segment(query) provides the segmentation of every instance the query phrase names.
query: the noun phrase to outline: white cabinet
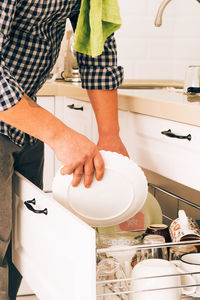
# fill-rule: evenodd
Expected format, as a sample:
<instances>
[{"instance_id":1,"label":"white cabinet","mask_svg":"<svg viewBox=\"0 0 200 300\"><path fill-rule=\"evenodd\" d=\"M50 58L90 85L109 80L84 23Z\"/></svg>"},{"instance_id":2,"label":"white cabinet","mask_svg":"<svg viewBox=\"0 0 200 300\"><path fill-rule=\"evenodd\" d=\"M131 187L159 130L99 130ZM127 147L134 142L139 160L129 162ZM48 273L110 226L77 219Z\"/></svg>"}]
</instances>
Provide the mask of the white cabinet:
<instances>
[{"instance_id":1,"label":"white cabinet","mask_svg":"<svg viewBox=\"0 0 200 300\"><path fill-rule=\"evenodd\" d=\"M174 181L197 190L200 190L199 170L200 170L200 142L199 127L153 117L143 115L134 113L131 113L131 124L129 134L129 138L134 139L134 142L131 155L141 167L152 171Z\"/></svg>"},{"instance_id":2,"label":"white cabinet","mask_svg":"<svg viewBox=\"0 0 200 300\"><path fill-rule=\"evenodd\" d=\"M92 111L91 104L87 102L77 100L66 97L55 97L55 116L64 122L66 125L91 139L92 135Z\"/></svg>"},{"instance_id":3,"label":"white cabinet","mask_svg":"<svg viewBox=\"0 0 200 300\"><path fill-rule=\"evenodd\" d=\"M120 135L123 142L124 143L131 158L135 160L141 167L145 168L172 180L196 190L200 190L199 169L200 171L200 140L199 127L176 122L126 111L119 110L118 114L120 127ZM97 136L97 127L95 123L93 125L93 132L94 136Z\"/></svg>"},{"instance_id":4,"label":"white cabinet","mask_svg":"<svg viewBox=\"0 0 200 300\"><path fill-rule=\"evenodd\" d=\"M49 146L45 144L44 153L44 177L43 175L44 188L43 186L44 191L49 191L51 190L52 182L55 172L55 163L54 154L52 150ZM38 104L53 114L54 114L54 97L38 97L37 102ZM23 279L18 292L18 295L22 295L31 294L33 293L29 286L24 279Z\"/></svg>"},{"instance_id":5,"label":"white cabinet","mask_svg":"<svg viewBox=\"0 0 200 300\"><path fill-rule=\"evenodd\" d=\"M82 221L63 207L50 196L39 189L21 175L16 173L13 178L13 200L14 206L13 215L12 250L14 263L31 288L40 300L64 300L69 299L84 300L82 299L93 300L96 298L96 253L95 230ZM32 199L32 203L26 203L31 210L26 207L24 202ZM35 213L34 210L39 210L41 213Z\"/></svg>"},{"instance_id":6,"label":"white cabinet","mask_svg":"<svg viewBox=\"0 0 200 300\"><path fill-rule=\"evenodd\" d=\"M128 111L120 111L119 109L118 114L120 129L120 136L129 154L130 158L134 159L134 151L135 143L134 134L132 126L132 117L131 119L132 113Z\"/></svg>"}]
</instances>

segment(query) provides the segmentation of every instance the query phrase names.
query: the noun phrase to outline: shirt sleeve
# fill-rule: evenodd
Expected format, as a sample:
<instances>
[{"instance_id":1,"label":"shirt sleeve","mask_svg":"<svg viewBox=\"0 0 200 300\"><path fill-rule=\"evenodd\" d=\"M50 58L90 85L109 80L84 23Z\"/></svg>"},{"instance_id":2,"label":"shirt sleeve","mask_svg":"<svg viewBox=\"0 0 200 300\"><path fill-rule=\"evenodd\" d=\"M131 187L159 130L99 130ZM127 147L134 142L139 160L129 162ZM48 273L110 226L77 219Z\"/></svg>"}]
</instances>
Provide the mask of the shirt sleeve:
<instances>
[{"instance_id":1,"label":"shirt sleeve","mask_svg":"<svg viewBox=\"0 0 200 300\"><path fill-rule=\"evenodd\" d=\"M112 90L117 88L121 84L123 80L123 76L124 72L123 67L117 65L117 52L116 41L113 34L108 37L105 43L104 48L104 52L100 55L94 58L90 56L77 52L77 59L82 83L82 87L86 89L97 89Z\"/></svg>"},{"instance_id":2,"label":"shirt sleeve","mask_svg":"<svg viewBox=\"0 0 200 300\"><path fill-rule=\"evenodd\" d=\"M6 66L5 59L3 52L4 43L8 38L14 15L15 15L16 4L16 0L0 0L0 111L6 110L13 106L19 101L20 101L23 96L24 92L10 72Z\"/></svg>"}]
</instances>

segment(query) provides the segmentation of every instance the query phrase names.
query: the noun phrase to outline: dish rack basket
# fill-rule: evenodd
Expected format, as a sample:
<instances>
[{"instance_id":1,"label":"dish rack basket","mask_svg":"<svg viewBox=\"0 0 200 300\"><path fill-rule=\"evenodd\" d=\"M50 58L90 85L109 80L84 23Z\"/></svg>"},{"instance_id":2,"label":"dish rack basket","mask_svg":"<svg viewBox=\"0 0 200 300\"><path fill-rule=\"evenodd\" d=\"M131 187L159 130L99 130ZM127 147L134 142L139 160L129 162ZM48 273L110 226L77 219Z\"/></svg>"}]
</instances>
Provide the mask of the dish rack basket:
<instances>
[{"instance_id":1,"label":"dish rack basket","mask_svg":"<svg viewBox=\"0 0 200 300\"><path fill-rule=\"evenodd\" d=\"M193 284L182 284L179 286L172 286L165 288L151 289L147 289L136 291L132 290L131 285L132 277L123 279L101 280L96 282L97 288L97 300L130 300L134 299L134 294L142 292L146 293L154 291L160 291L163 289L177 289L190 288L199 286L200 290L200 278L199 280L199 284L191 285ZM171 247L178 246L195 245L200 247L200 240L190 241L175 242L163 243L165 244L148 245L138 244L133 246L129 246L129 249L135 250L135 252L139 251L143 249L162 248L168 248L168 252ZM175 194L168 191L153 184L149 183L149 187L153 190L154 195L156 195L156 191L163 193L171 197L177 201L177 209L176 213L178 218L178 212L180 203L183 203L187 205L200 211L200 206ZM179 274L177 270L177 274L170 275L166 275L150 277L144 275L144 277L136 280L147 280L151 278L156 280L162 277L175 276L196 275L200 276L200 272L188 273ZM97 249L97 257L105 256L105 254L108 249ZM187 296L182 293L181 299L200 299L200 297ZM127 251L127 248L122 246L116 250L109 250L109 255L112 255L112 251ZM173 221L172 216L163 215L163 218L169 222ZM133 232L140 234L144 233L144 230L135 231ZM127 287L126 291L124 288L120 290L120 286ZM118 283L118 287L116 291L116 283ZM123 285L125 281L126 285Z\"/></svg>"}]
</instances>

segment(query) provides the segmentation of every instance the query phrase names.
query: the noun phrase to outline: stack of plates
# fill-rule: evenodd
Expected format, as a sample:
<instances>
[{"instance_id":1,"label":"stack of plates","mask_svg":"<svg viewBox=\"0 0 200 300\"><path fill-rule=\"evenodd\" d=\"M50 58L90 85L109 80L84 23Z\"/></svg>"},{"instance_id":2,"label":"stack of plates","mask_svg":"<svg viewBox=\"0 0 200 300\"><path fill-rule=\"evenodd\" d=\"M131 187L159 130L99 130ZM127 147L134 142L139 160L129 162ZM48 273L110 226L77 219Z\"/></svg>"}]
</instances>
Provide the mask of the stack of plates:
<instances>
[{"instance_id":1,"label":"stack of plates","mask_svg":"<svg viewBox=\"0 0 200 300\"><path fill-rule=\"evenodd\" d=\"M140 167L132 160L120 154L107 151L99 151L104 159L105 169L103 180L98 181L94 178L90 188L85 188L83 181L76 187L71 186L73 175L61 175L59 169L53 181L52 189L54 198L64 206L91 226L100 227L113 226L127 220L138 212L143 206L147 197L148 187L146 178Z\"/></svg>"}]
</instances>

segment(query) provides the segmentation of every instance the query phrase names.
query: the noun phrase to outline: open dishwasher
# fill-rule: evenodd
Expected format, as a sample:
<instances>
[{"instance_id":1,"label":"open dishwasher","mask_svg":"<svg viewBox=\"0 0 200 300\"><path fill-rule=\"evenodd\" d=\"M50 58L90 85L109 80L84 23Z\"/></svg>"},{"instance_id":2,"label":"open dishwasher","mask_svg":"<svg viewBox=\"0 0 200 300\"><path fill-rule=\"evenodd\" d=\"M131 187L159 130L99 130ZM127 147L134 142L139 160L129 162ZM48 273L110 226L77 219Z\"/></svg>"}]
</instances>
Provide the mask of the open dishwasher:
<instances>
[{"instance_id":1,"label":"open dishwasher","mask_svg":"<svg viewBox=\"0 0 200 300\"><path fill-rule=\"evenodd\" d=\"M13 261L16 266L30 287L40 300L65 300L69 299L78 300L101 300L108 299L113 300L118 299L122 300L133 299L135 291L130 289L131 283L131 278L126 278L127 287L126 291L116 291L113 287L116 281L110 280L103 282L96 281L96 263L97 257L105 252L104 249L96 249L96 231L69 211L56 201L55 201L51 195L42 191L21 175L15 172L13 179L13 246ZM178 245L191 244L200 244L197 240L178 243L168 243L156 245L156 247L165 247L167 248ZM173 194L171 194L176 200L181 201L200 210L200 206L188 201ZM135 245L135 249L150 248L155 246L143 245ZM182 299L193 299L186 296L182 294ZM107 290L98 287L103 285ZM155 190L160 187L152 186ZM175 288L179 289L182 287L178 286ZM169 194L169 191L162 191ZM166 216L170 221L170 216Z\"/></svg>"}]
</instances>

